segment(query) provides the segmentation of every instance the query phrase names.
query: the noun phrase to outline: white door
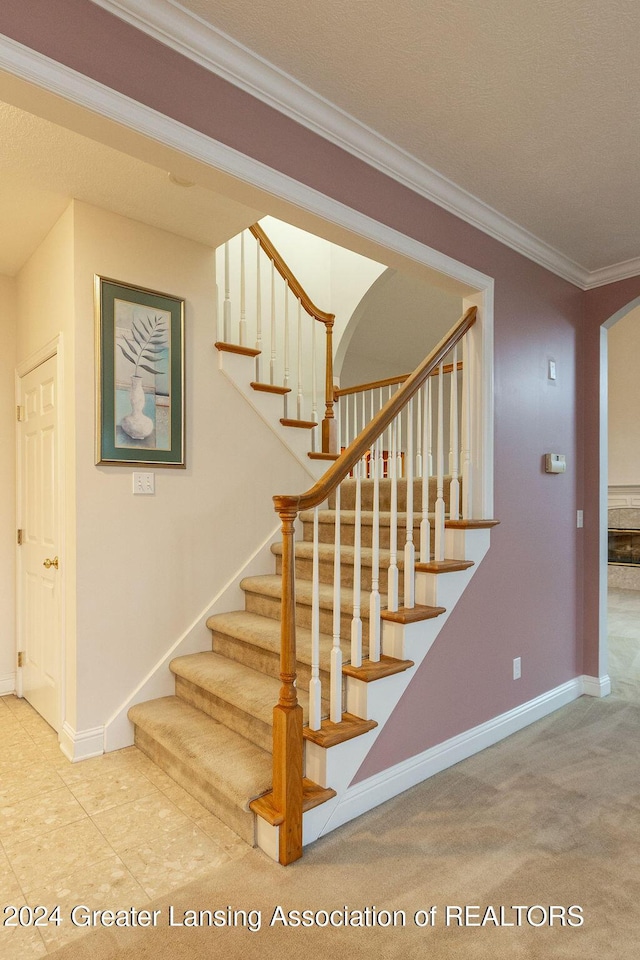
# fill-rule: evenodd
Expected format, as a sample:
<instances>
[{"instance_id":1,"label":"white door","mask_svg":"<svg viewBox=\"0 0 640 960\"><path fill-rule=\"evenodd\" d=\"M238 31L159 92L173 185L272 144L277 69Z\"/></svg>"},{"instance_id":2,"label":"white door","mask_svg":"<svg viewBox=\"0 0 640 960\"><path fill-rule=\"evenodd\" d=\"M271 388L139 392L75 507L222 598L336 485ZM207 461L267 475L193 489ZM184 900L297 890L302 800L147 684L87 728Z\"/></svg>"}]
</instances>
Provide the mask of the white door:
<instances>
[{"instance_id":1,"label":"white door","mask_svg":"<svg viewBox=\"0 0 640 960\"><path fill-rule=\"evenodd\" d=\"M20 397L21 415L19 426L19 485L20 489L19 520L22 538L19 554L20 649L22 653L22 694L57 732L61 728L61 683L62 641L60 623L61 567L63 560L59 554L59 475L57 429L57 359L55 355L41 364L21 379Z\"/></svg>"}]
</instances>

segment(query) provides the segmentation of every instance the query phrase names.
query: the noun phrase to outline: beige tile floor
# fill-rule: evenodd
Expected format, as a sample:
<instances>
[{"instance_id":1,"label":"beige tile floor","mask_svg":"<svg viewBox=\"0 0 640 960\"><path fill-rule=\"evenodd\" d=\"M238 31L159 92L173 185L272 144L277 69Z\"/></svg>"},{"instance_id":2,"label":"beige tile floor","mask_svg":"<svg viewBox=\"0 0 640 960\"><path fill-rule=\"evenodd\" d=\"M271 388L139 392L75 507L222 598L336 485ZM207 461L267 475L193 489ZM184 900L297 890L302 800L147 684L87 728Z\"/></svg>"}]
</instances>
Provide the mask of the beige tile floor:
<instances>
[{"instance_id":1,"label":"beige tile floor","mask_svg":"<svg viewBox=\"0 0 640 960\"><path fill-rule=\"evenodd\" d=\"M627 700L640 701L640 592L632 590L610 589L608 601L609 671L612 683L612 694Z\"/></svg>"},{"instance_id":2,"label":"beige tile floor","mask_svg":"<svg viewBox=\"0 0 640 960\"><path fill-rule=\"evenodd\" d=\"M62 925L0 927L0 960L20 960L42 956L87 931L67 920L72 906L85 905L93 909L143 907L154 898L172 892L197 877L249 852L249 847L134 747L72 765L60 751L55 733L25 701L9 695L0 701L0 924L10 918L6 906L61 906Z\"/></svg>"},{"instance_id":3,"label":"beige tile floor","mask_svg":"<svg viewBox=\"0 0 640 960\"><path fill-rule=\"evenodd\" d=\"M25 960L44 956L85 931L67 920L72 906L83 904L92 909L144 908L152 899L176 890L191 880L249 852L249 847L134 747L72 765L60 752L55 733L24 700L9 696L0 699L0 924L6 917L5 906L60 906L63 924L40 927L0 927L0 960ZM612 589L609 596L609 667L614 696L640 701L640 592Z\"/></svg>"}]
</instances>

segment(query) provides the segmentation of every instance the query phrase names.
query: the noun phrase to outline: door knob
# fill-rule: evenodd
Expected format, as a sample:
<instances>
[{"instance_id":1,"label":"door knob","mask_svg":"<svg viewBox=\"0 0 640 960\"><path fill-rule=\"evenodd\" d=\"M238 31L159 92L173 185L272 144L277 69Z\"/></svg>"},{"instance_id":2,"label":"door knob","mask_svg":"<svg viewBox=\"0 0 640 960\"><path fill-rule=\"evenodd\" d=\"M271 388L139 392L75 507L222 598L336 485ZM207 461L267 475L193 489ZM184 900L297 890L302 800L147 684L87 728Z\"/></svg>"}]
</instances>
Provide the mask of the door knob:
<instances>
[{"instance_id":1,"label":"door knob","mask_svg":"<svg viewBox=\"0 0 640 960\"><path fill-rule=\"evenodd\" d=\"M57 556L52 560L48 558L43 561L43 566L48 569L53 566L58 569L59 565L59 561Z\"/></svg>"}]
</instances>

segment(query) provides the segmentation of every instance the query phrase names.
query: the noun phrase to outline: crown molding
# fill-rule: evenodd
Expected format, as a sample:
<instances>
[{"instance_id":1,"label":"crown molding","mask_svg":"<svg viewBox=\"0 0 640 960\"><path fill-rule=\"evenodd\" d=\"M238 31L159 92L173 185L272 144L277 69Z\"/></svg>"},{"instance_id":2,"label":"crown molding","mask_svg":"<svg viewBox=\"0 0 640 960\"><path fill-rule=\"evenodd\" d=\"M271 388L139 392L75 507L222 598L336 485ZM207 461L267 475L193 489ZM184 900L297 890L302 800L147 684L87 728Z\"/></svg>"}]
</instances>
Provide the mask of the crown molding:
<instances>
[{"instance_id":1,"label":"crown molding","mask_svg":"<svg viewBox=\"0 0 640 960\"><path fill-rule=\"evenodd\" d=\"M476 290L492 289L493 279L485 274L350 207L281 172L74 70L0 34L0 69L152 139L219 170L238 180L282 199L337 226L342 227L408 258L449 276Z\"/></svg>"},{"instance_id":2,"label":"crown molding","mask_svg":"<svg viewBox=\"0 0 640 960\"><path fill-rule=\"evenodd\" d=\"M587 273L587 280L582 289L588 290L601 286L631 278L640 275L640 257L608 266Z\"/></svg>"},{"instance_id":3,"label":"crown molding","mask_svg":"<svg viewBox=\"0 0 640 960\"><path fill-rule=\"evenodd\" d=\"M592 286L589 271L496 210L454 183L211 25L206 21L170 0L157 0L151 5L145 0L91 0L96 4L168 46L348 152L497 240L582 289Z\"/></svg>"}]
</instances>

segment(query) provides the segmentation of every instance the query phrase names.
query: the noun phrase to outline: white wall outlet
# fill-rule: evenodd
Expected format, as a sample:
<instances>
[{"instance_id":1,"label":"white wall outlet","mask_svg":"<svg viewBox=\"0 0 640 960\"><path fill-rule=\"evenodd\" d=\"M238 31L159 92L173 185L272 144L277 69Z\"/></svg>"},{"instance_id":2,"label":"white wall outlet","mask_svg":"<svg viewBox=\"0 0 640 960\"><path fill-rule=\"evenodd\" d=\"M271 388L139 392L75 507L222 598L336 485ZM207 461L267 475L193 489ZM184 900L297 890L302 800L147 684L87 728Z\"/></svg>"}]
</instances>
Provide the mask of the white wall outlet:
<instances>
[{"instance_id":1,"label":"white wall outlet","mask_svg":"<svg viewBox=\"0 0 640 960\"><path fill-rule=\"evenodd\" d=\"M155 495L155 474L152 472L133 472L133 491L134 495Z\"/></svg>"},{"instance_id":2,"label":"white wall outlet","mask_svg":"<svg viewBox=\"0 0 640 960\"><path fill-rule=\"evenodd\" d=\"M577 510L577 528L579 529L583 528L584 522L584 517L583 510Z\"/></svg>"},{"instance_id":3,"label":"white wall outlet","mask_svg":"<svg viewBox=\"0 0 640 960\"><path fill-rule=\"evenodd\" d=\"M513 659L513 679L516 680L521 678L521 656Z\"/></svg>"}]
</instances>

